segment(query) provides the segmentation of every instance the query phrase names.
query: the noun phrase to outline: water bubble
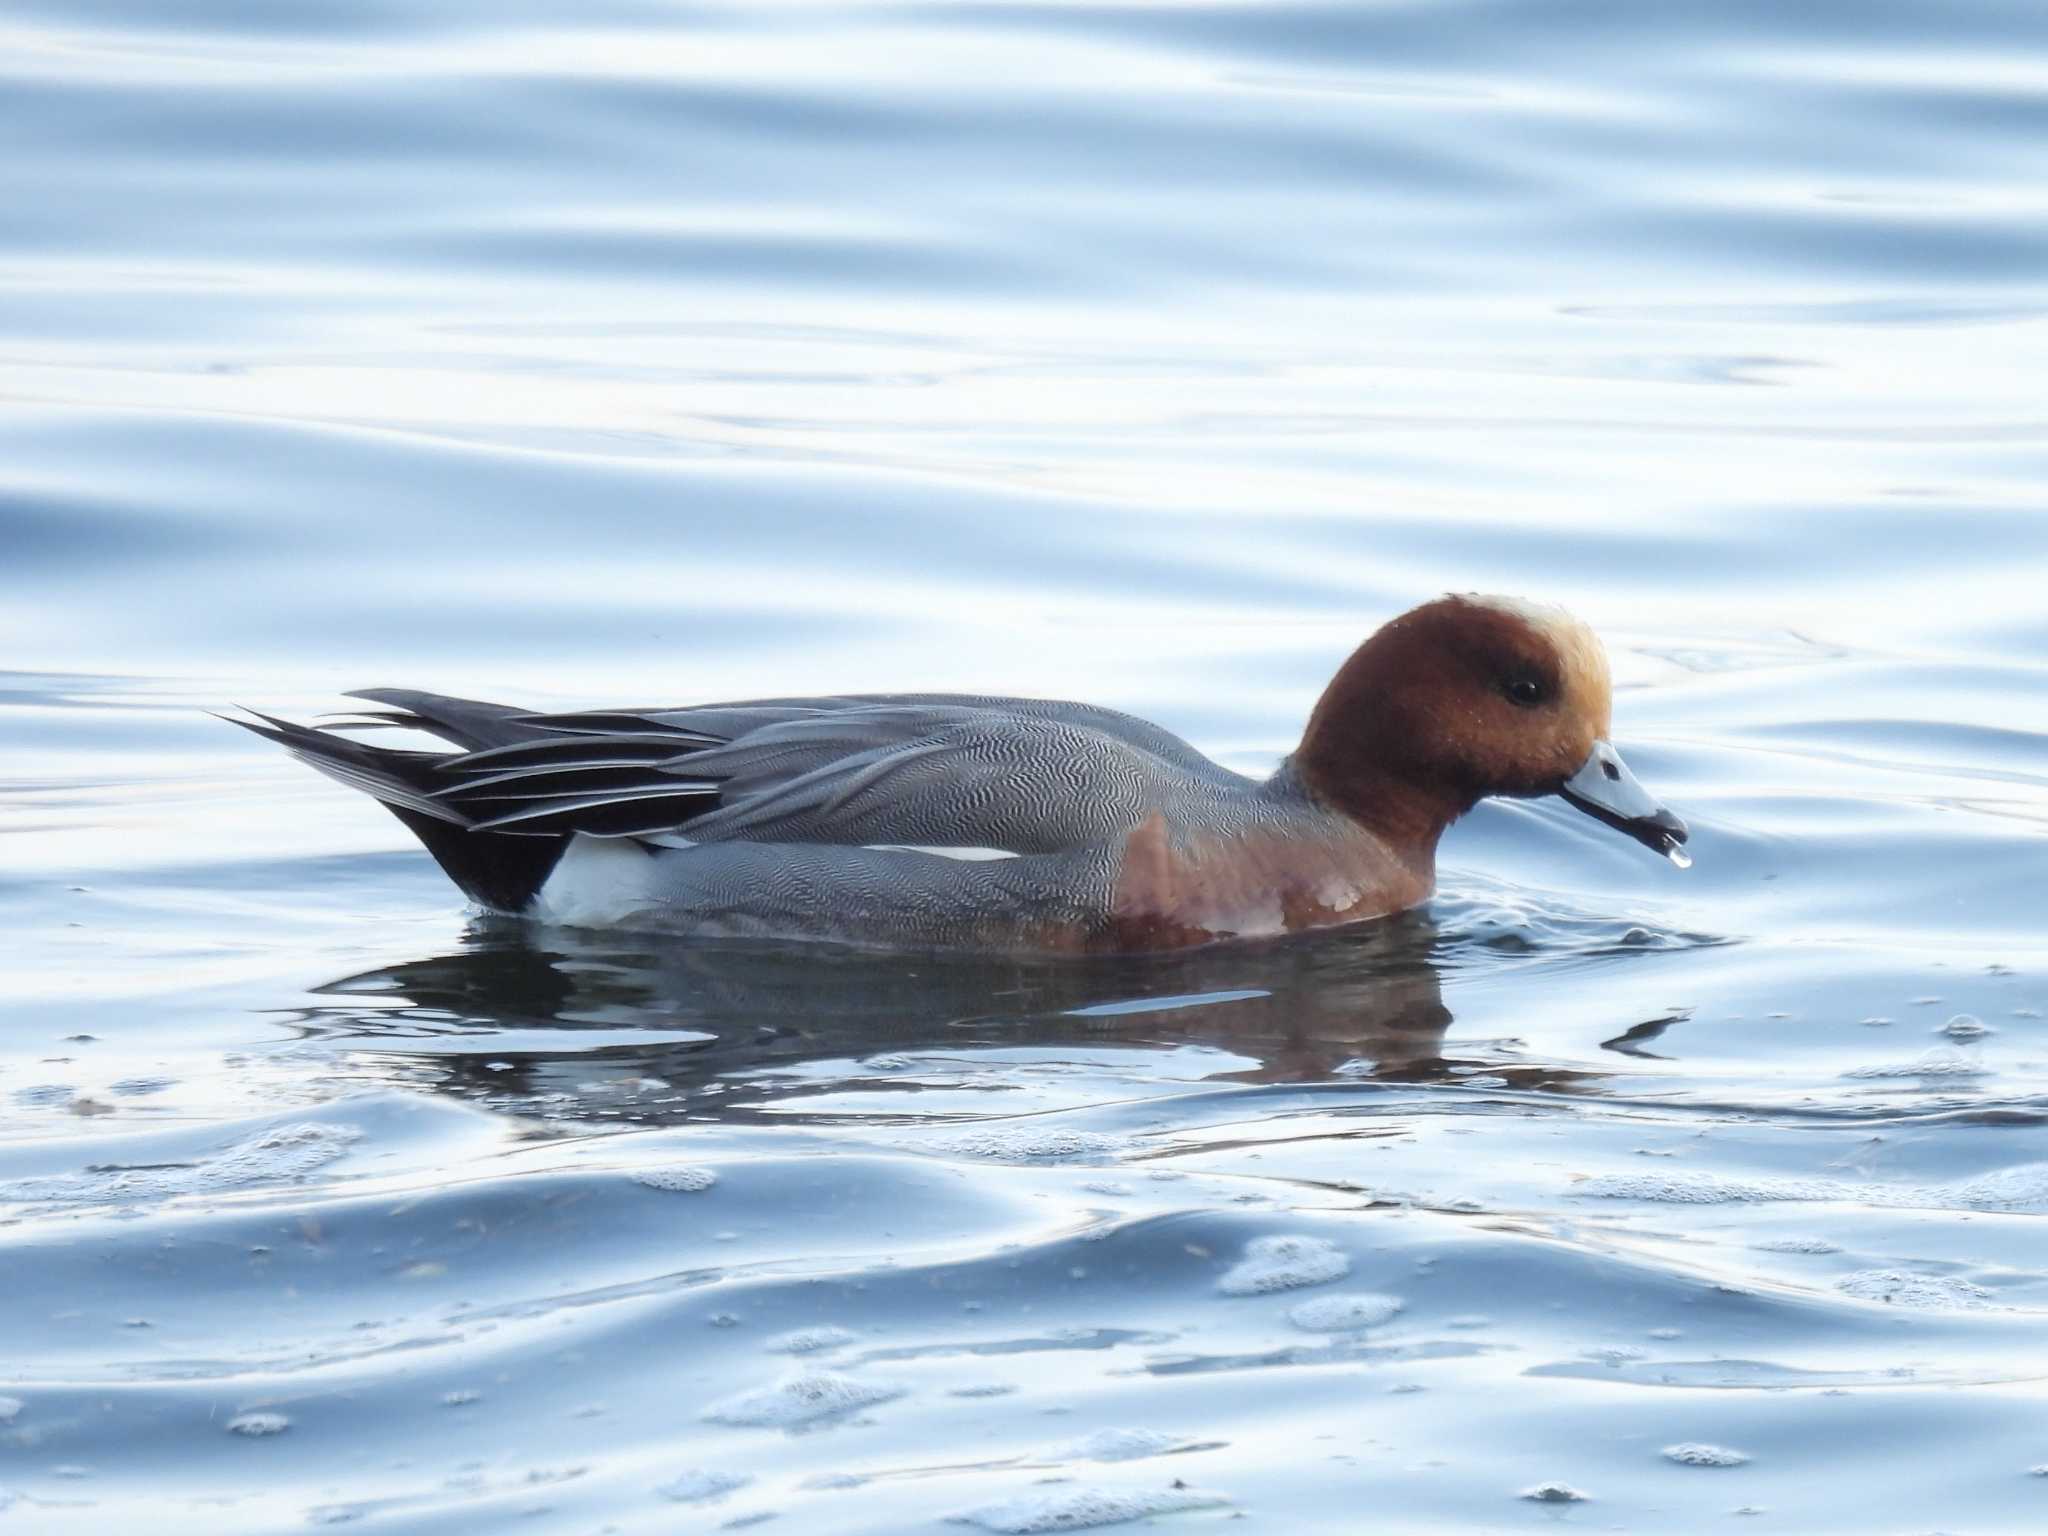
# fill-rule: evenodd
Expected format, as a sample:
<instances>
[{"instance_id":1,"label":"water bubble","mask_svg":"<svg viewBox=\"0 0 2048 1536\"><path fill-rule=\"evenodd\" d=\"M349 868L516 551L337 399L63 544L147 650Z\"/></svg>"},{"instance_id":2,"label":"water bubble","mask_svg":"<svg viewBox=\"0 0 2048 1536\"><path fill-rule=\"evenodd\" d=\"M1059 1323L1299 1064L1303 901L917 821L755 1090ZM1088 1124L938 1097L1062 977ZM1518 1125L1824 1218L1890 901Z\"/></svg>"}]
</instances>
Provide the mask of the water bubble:
<instances>
[{"instance_id":1,"label":"water bubble","mask_svg":"<svg viewBox=\"0 0 2048 1536\"><path fill-rule=\"evenodd\" d=\"M655 1491L663 1497L677 1502L694 1503L715 1500L750 1483L752 1479L746 1475L727 1471L691 1469L658 1486Z\"/></svg>"},{"instance_id":2,"label":"water bubble","mask_svg":"<svg viewBox=\"0 0 2048 1536\"><path fill-rule=\"evenodd\" d=\"M1287 1314L1289 1322L1298 1328L1312 1332L1343 1332L1360 1330L1384 1324L1404 1309L1404 1301L1394 1296L1370 1293L1357 1293L1316 1297L1296 1304Z\"/></svg>"},{"instance_id":3,"label":"water bubble","mask_svg":"<svg viewBox=\"0 0 2048 1536\"><path fill-rule=\"evenodd\" d=\"M1937 1047L1910 1061L1879 1064L1849 1070L1842 1075L1848 1079L1871 1080L1914 1078L1944 1078L1975 1077L1987 1075L1987 1069L1970 1057L1951 1048Z\"/></svg>"},{"instance_id":4,"label":"water bubble","mask_svg":"<svg viewBox=\"0 0 2048 1536\"><path fill-rule=\"evenodd\" d=\"M344 1155L364 1134L355 1126L308 1122L273 1126L191 1161L159 1166L128 1166L22 1179L0 1187L0 1201L122 1204L158 1200L304 1176Z\"/></svg>"},{"instance_id":5,"label":"water bubble","mask_svg":"<svg viewBox=\"0 0 2048 1536\"><path fill-rule=\"evenodd\" d=\"M1518 1496L1523 1499L1538 1503L1559 1504L1568 1504L1588 1501L1591 1496L1583 1491L1561 1481L1547 1481L1523 1490Z\"/></svg>"},{"instance_id":6,"label":"water bubble","mask_svg":"<svg viewBox=\"0 0 2048 1536\"><path fill-rule=\"evenodd\" d=\"M226 1427L230 1432L249 1437L264 1437L277 1435L290 1428L291 1422L287 1416L275 1412L253 1411L240 1414L229 1420Z\"/></svg>"},{"instance_id":7,"label":"water bubble","mask_svg":"<svg viewBox=\"0 0 2048 1536\"><path fill-rule=\"evenodd\" d=\"M1055 1454L1061 1459L1083 1459L1104 1462L1117 1462L1140 1459L1187 1450L1198 1444L1182 1436L1155 1430L1110 1428L1097 1431L1067 1446Z\"/></svg>"},{"instance_id":8,"label":"water bubble","mask_svg":"<svg viewBox=\"0 0 2048 1536\"><path fill-rule=\"evenodd\" d=\"M1896 1269L1858 1271L1836 1281L1836 1289L1852 1297L1905 1307L1972 1310L1986 1307L1994 1300L1993 1293L1970 1282L1946 1276L1929 1276Z\"/></svg>"},{"instance_id":9,"label":"water bubble","mask_svg":"<svg viewBox=\"0 0 2048 1536\"><path fill-rule=\"evenodd\" d=\"M841 1327L825 1325L791 1331L769 1340L764 1347L771 1352L793 1354L809 1354L838 1348L856 1341L858 1336L850 1330Z\"/></svg>"},{"instance_id":10,"label":"water bubble","mask_svg":"<svg viewBox=\"0 0 2048 1536\"><path fill-rule=\"evenodd\" d=\"M901 1397L907 1389L897 1384L862 1381L835 1373L819 1372L791 1378L770 1388L734 1397L712 1407L705 1415L706 1420L734 1426L787 1428L832 1418Z\"/></svg>"},{"instance_id":11,"label":"water bubble","mask_svg":"<svg viewBox=\"0 0 2048 1536\"><path fill-rule=\"evenodd\" d=\"M1030 1491L950 1517L954 1522L973 1525L1009 1536L1024 1536L1080 1530L1133 1521L1160 1514L1226 1507L1231 1501L1223 1494L1182 1486L1163 1488L1106 1488L1072 1487Z\"/></svg>"},{"instance_id":12,"label":"water bubble","mask_svg":"<svg viewBox=\"0 0 2048 1536\"><path fill-rule=\"evenodd\" d=\"M1042 1162L1105 1158L1115 1156L1124 1146L1116 1137L1078 1130L1004 1126L984 1128L952 1138L946 1145L949 1149L968 1156L1007 1162Z\"/></svg>"},{"instance_id":13,"label":"water bubble","mask_svg":"<svg viewBox=\"0 0 2048 1536\"><path fill-rule=\"evenodd\" d=\"M1839 1245L1820 1238L1798 1238L1794 1237L1760 1242L1751 1245L1756 1251L1805 1255L1825 1255L1838 1253L1842 1251Z\"/></svg>"},{"instance_id":14,"label":"water bubble","mask_svg":"<svg viewBox=\"0 0 2048 1536\"><path fill-rule=\"evenodd\" d=\"M717 1183L717 1174L709 1169L689 1165L636 1171L632 1177L635 1182L651 1189L675 1192L696 1193L707 1190Z\"/></svg>"},{"instance_id":15,"label":"water bubble","mask_svg":"<svg viewBox=\"0 0 2048 1536\"><path fill-rule=\"evenodd\" d=\"M1648 1358L1647 1351L1632 1346L1614 1345L1595 1348L1584 1352L1582 1358L1615 1368Z\"/></svg>"},{"instance_id":16,"label":"water bubble","mask_svg":"<svg viewBox=\"0 0 2048 1536\"><path fill-rule=\"evenodd\" d=\"M1751 1458L1745 1453L1728 1448L1700 1442L1685 1442L1665 1447L1661 1453L1666 1459L1683 1466L1706 1468L1730 1468L1746 1464Z\"/></svg>"},{"instance_id":17,"label":"water bubble","mask_svg":"<svg viewBox=\"0 0 2048 1536\"><path fill-rule=\"evenodd\" d=\"M1953 1040L1979 1040L1993 1031L1976 1016L1966 1013L1954 1014L1937 1032Z\"/></svg>"}]
</instances>

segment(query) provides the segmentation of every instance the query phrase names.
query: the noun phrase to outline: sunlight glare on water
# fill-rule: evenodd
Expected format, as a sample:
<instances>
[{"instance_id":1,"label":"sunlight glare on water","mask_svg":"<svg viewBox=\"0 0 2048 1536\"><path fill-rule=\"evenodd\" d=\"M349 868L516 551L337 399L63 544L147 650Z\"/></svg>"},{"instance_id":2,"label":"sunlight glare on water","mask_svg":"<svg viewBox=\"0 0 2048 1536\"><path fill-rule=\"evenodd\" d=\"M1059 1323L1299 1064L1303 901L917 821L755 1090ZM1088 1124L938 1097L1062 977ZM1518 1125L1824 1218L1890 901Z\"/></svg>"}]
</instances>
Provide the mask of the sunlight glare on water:
<instances>
[{"instance_id":1,"label":"sunlight glare on water","mask_svg":"<svg viewBox=\"0 0 2048 1536\"><path fill-rule=\"evenodd\" d=\"M0 26L8 146L0 182L0 909L11 931L0 1070L0 1225L14 1326L0 1371L0 1525L39 1531L664 1531L778 1524L809 1533L1207 1526L1349 1533L1369 1508L1392 1530L2022 1531L2044 1518L2048 1011L2042 343L2048 338L2048 14L2036 5L1431 3L379 4L23 0ZM1617 745L1693 836L1665 861L1554 802L1487 802L1449 835L1429 907L1361 930L1149 959L1053 962L525 929L474 915L391 818L205 713L237 704L310 719L351 688L397 684L554 707L926 687L1083 698L1153 717L1236 769L1270 769L1342 656L1384 619L1443 590L1503 591L1571 606L1610 646Z\"/></svg>"}]
</instances>

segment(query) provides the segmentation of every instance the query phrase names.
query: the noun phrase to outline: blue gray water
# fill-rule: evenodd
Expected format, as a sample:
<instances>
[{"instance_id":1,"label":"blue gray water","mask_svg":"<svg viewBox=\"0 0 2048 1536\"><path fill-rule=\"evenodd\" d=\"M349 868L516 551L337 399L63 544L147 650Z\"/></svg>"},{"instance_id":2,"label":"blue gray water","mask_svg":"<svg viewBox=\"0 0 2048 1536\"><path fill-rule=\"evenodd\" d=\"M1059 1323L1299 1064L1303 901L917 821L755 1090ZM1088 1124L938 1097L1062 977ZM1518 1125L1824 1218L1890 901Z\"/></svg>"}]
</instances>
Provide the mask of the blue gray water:
<instances>
[{"instance_id":1,"label":"blue gray water","mask_svg":"<svg viewBox=\"0 0 2048 1536\"><path fill-rule=\"evenodd\" d=\"M0 1017L0 1529L73 1532L544 1532L1074 1530L1123 1519L1280 1532L2032 1533L2048 1522L2048 673L2047 669L2048 11L2028 3L774 4L15 0L0 38L0 919L9 935ZM1503 590L1572 605L1609 638L1624 752L1696 831L1687 873L1555 805L1486 805L1449 837L1439 900L1378 928L1154 961L1048 964L545 933L475 918L388 816L203 713L234 702L309 715L348 687L398 683L562 706L874 688L975 688L1088 698L1155 716L1242 769L1274 763L1339 657L1382 618L1445 589Z\"/></svg>"}]
</instances>

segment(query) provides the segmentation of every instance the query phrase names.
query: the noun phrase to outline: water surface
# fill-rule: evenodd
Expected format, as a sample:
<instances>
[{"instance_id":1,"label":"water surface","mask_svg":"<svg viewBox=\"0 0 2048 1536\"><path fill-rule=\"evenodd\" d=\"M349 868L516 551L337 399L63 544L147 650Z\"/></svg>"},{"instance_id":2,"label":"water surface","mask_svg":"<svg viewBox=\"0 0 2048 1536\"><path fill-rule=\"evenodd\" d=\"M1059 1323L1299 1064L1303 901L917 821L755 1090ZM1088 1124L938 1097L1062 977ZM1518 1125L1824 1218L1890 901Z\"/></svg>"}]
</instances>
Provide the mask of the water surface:
<instances>
[{"instance_id":1,"label":"water surface","mask_svg":"<svg viewBox=\"0 0 2048 1536\"><path fill-rule=\"evenodd\" d=\"M2048 1034L2044 315L2048 20L2036 5L1086 4L26 4L0 24L0 195L0 914L12 935L0 1034L1 1522L37 1531L368 1531L1061 1530L1147 1517L1164 1529L1511 1531L2033 1532L2048 1512ZM1443 590L1502 590L1570 604L1608 637L1630 764L1695 830L1684 874L1556 804L1483 806L1446 840L1442 892L1426 911L1354 931L1149 960L1048 963L530 931L472 915L392 819L204 713L235 702L307 717L377 683L569 706L885 687L1084 697L1153 716L1247 772L1279 760L1335 663L1384 617Z\"/></svg>"}]
</instances>

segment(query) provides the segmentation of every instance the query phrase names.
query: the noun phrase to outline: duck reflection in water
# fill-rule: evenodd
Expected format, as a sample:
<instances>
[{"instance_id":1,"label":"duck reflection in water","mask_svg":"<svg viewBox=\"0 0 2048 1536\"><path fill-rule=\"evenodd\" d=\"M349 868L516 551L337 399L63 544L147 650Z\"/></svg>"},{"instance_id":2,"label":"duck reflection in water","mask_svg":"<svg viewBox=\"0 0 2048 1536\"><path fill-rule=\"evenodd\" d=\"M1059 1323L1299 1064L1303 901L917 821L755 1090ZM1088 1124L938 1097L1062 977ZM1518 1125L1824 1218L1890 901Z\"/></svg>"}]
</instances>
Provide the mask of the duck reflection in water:
<instances>
[{"instance_id":1,"label":"duck reflection in water","mask_svg":"<svg viewBox=\"0 0 2048 1536\"><path fill-rule=\"evenodd\" d=\"M929 1052L957 1058L977 1050L1064 1047L1077 1052L1204 1046L1250 1060L1248 1067L1221 1062L1209 1082L1298 1083L1337 1079L1421 1084L1464 1082L1477 1070L1516 1089L1556 1089L1602 1076L1528 1061L1478 1040L1448 1061L1442 971L1487 950L1469 934L1449 941L1427 914L1414 911L1374 924L1258 944L1090 960L915 954L752 941L663 942L481 920L453 952L341 978L315 990L325 1001L302 1012L301 1032L351 1051L362 1076L506 1105L548 1094L550 1115L651 1124L789 1114L795 1100L848 1088L885 1092L893 1085L867 1061L878 1055Z\"/></svg>"}]
</instances>

